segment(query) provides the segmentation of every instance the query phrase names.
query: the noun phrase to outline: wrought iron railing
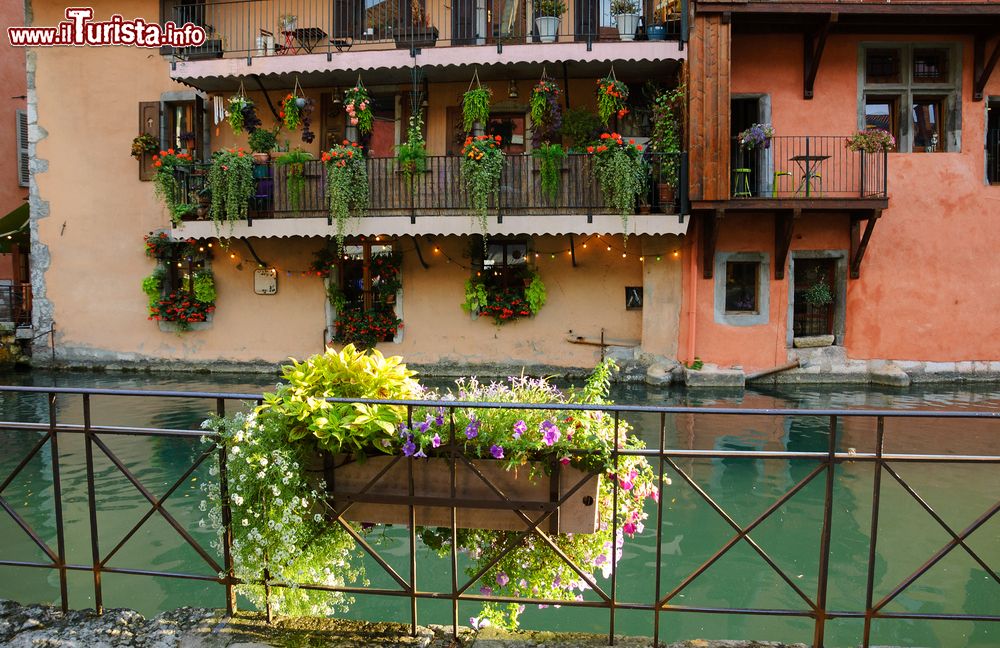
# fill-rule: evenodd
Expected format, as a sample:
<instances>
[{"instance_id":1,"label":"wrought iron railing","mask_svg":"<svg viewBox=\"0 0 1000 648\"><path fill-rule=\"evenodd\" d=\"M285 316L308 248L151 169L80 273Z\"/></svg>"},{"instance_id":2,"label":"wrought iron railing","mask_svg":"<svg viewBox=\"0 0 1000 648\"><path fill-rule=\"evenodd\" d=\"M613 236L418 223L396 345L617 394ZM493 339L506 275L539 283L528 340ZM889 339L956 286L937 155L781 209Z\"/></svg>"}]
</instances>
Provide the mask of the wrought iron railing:
<instances>
[{"instance_id":1,"label":"wrought iron railing","mask_svg":"<svg viewBox=\"0 0 1000 648\"><path fill-rule=\"evenodd\" d=\"M1000 184L1000 128L988 129L986 133L986 170L987 182L991 184Z\"/></svg>"},{"instance_id":2,"label":"wrought iron railing","mask_svg":"<svg viewBox=\"0 0 1000 648\"><path fill-rule=\"evenodd\" d=\"M430 47L480 45L498 47L528 43L618 41L620 37L615 17L610 14L609 4L597 0L576 0L568 3L568 9L553 32L548 32L535 19L540 17L529 0L384 0L380 2L304 0L273 2L265 0L238 0L175 6L172 18L176 24L192 23L206 29L209 38L202 46L179 50L177 54L188 59L219 58L230 55L252 57L317 53L334 54L350 50L419 49ZM685 15L687 0L638 0L638 19L631 34L636 40L681 40L686 29ZM284 20L289 15L295 16L293 21ZM551 33L554 41L547 40L547 33Z\"/></svg>"},{"instance_id":3,"label":"wrought iron railing","mask_svg":"<svg viewBox=\"0 0 1000 648\"><path fill-rule=\"evenodd\" d=\"M1000 422L1000 412L954 412L818 409L766 409L643 406L527 405L441 401L380 401L404 405L410 420L416 407L444 407L454 430L454 408L493 408L602 411L613 418L616 435L627 418L641 416L658 420L658 440L648 449L614 450L620 455L644 456L654 467L662 490L667 473L677 476L671 489L688 488L729 526L733 535L696 569L675 583L662 584L664 563L675 558L664 555L664 498L660 497L647 526L654 526L656 550L637 559L655 561L655 591L648 600L630 600L620 595L617 563L612 562L609 587L593 586L595 600L558 601L484 596L468 592L477 579L462 584L452 542L450 589L431 592L416 570L418 532L412 522L417 505L449 508L455 534L456 501L401 496L394 501L410 508L408 574L399 574L362 538L362 547L389 573L397 587L335 587L303 582L308 589L408 598L413 632L418 624L418 600L450 600L454 630L458 632L458 606L461 601L491 601L551 604L607 611L609 641L614 644L617 615L624 610L651 614L654 642L659 639L663 614L696 613L746 615L811 619L814 646L823 647L827 621L838 619L858 620L856 640L869 647L874 620L895 620L1000 622L1000 612L934 612L894 611L889 604L903 596L915 582L955 550L965 553L983 570L983 578L1000 584L993 553L978 553L968 539L1000 512L1000 500L985 480L976 490L988 501L985 510L963 528L951 526L906 478L905 466L949 464L969 469L1000 464L1000 452L965 454L938 450L934 439L925 445L935 449L921 452L890 452L887 440L921 422L961 421L971 434L995 439ZM225 589L228 612L235 611L230 510L224 506L222 556L213 556L168 509L181 503L170 497L206 462L215 462L223 501L228 501L227 451L196 447L192 464L159 496L140 478L141 471L115 453L112 438L137 437L187 439L194 445L207 434L202 430L110 426L94 420L93 401L137 397L157 399L201 399L222 415L231 400L260 402L260 394L27 387L0 387L3 397L47 398L47 412L40 421L0 421L0 429L28 439L28 443L8 446L29 448L0 483L0 506L44 554L44 559L28 560L14 556L11 542L0 545L0 566L55 570L63 609L67 609L69 572L91 573L96 611L103 614L102 575L117 574L219 583ZM822 451L675 448L666 445L667 416L698 418L751 416L758 423L765 417L782 420L825 418L828 430ZM699 460L777 462L797 467L795 484L747 523L741 523L699 484L689 463ZM683 595L709 568L736 548L749 547L795 594L798 607L762 608L752 592L742 606L685 605ZM862 545L846 559L866 562L866 578L848 592L854 604L848 609L832 608L828 597L835 512L847 505L834 499L837 475L853 464L871 464L871 482L852 476L852 492L855 500L870 497L870 511L862 504L860 515L871 519ZM903 579L884 584L886 556L898 556L897 547L883 547L880 542L883 481L896 483L926 515L931 528L945 533L948 539ZM107 564L146 521L157 514L199 555L209 573L162 571L136 567L114 567ZM780 511L785 525L800 524L819 529L819 554L816 566L816 592L808 593L800 575L789 574L754 538L763 523ZM80 501L81 493L64 493L59 440L83 437L91 560L71 563L67 556L63 501ZM98 514L99 488L94 458L99 455L138 490L151 507L110 551ZM45 447L51 455L45 467L51 474L55 546L23 517L2 493ZM802 521L789 519L809 509L784 506L814 482L822 485L821 516ZM82 425L59 421L57 400L61 398L81 399ZM533 521L525 516L524 538L549 539L541 524L559 508L547 506L543 517ZM520 505L499 493L491 508L518 512ZM867 444L859 450L844 447L846 426L853 427L852 441ZM453 472L464 455L448 450ZM329 522L346 526L342 509ZM365 488L350 501L366 501ZM264 587L282 587L288 584L262 581ZM399 457L403 464L420 460ZM616 515L612 537L618 536Z\"/></svg>"},{"instance_id":4,"label":"wrought iron railing","mask_svg":"<svg viewBox=\"0 0 1000 648\"><path fill-rule=\"evenodd\" d=\"M31 285L27 283L17 283L13 284L0 284L0 322L12 322L19 326L30 325L32 316L32 296Z\"/></svg>"},{"instance_id":5,"label":"wrought iron railing","mask_svg":"<svg viewBox=\"0 0 1000 648\"><path fill-rule=\"evenodd\" d=\"M453 156L429 156L423 173L403 174L395 158L367 158L370 194L368 214L384 216L397 215L417 217L470 214L469 200L461 178L461 158ZM529 155L512 155L505 158L498 199L492 201L492 213L499 217L508 214L548 215L553 214L606 214L614 212L605 205L600 187L594 176L592 157L584 154L568 154L564 160L558 194L554 200L542 191L539 162ZM295 202L288 183L289 167L274 162L256 167L258 176L255 193L250 205L250 218L328 217L325 194L326 176L322 161L314 160L303 164L304 183ZM646 154L646 186L636 206L640 210L646 208L655 213L684 213L687 207L686 177L687 163L686 153ZM179 168L176 173L179 201L193 205L204 198L207 176L203 166ZM676 185L674 192L662 193L657 190L661 179Z\"/></svg>"},{"instance_id":6,"label":"wrought iron railing","mask_svg":"<svg viewBox=\"0 0 1000 648\"><path fill-rule=\"evenodd\" d=\"M887 152L869 153L852 151L846 147L847 136L774 136L764 144L748 148L742 147L736 137L732 140L731 157L731 197L738 198L811 199L874 199L887 197Z\"/></svg>"}]
</instances>

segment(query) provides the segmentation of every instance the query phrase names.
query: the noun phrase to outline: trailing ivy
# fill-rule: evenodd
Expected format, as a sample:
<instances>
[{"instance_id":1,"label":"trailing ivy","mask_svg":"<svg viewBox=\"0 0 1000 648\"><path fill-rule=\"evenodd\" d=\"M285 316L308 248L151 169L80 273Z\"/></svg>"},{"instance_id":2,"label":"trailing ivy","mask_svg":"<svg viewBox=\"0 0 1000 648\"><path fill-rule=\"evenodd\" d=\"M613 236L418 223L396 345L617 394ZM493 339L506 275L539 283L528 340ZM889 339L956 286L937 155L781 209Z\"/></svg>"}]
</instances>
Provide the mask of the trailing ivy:
<instances>
[{"instance_id":1,"label":"trailing ivy","mask_svg":"<svg viewBox=\"0 0 1000 648\"><path fill-rule=\"evenodd\" d=\"M423 119L419 112L410 117L406 143L398 145L397 162L400 169L406 178L407 184L412 192L416 192L417 186L413 183L416 176L426 171L428 154L423 134Z\"/></svg>"},{"instance_id":2,"label":"trailing ivy","mask_svg":"<svg viewBox=\"0 0 1000 648\"><path fill-rule=\"evenodd\" d=\"M369 206L369 182L367 168L363 150L359 145L344 140L343 144L334 147L322 154L322 160L325 164L327 173L326 194L329 212L337 224L336 240L338 249L342 250L347 220L350 216L362 216Z\"/></svg>"},{"instance_id":3,"label":"trailing ivy","mask_svg":"<svg viewBox=\"0 0 1000 648\"><path fill-rule=\"evenodd\" d=\"M541 186L542 193L550 203L554 205L558 202L561 187L562 167L566 153L562 146L558 144L545 143L533 150L532 154L539 162Z\"/></svg>"},{"instance_id":4,"label":"trailing ivy","mask_svg":"<svg viewBox=\"0 0 1000 648\"><path fill-rule=\"evenodd\" d=\"M297 149L283 154L275 161L286 168L286 188L289 204L292 211L298 211L301 203L301 199L305 185L305 164L314 158L310 153Z\"/></svg>"},{"instance_id":5,"label":"trailing ivy","mask_svg":"<svg viewBox=\"0 0 1000 648\"><path fill-rule=\"evenodd\" d=\"M255 180L253 176L253 163L242 147L215 152L208 177L208 182L212 197L210 211L210 215L217 227L222 220L230 222L246 219L250 200L255 193Z\"/></svg>"},{"instance_id":6,"label":"trailing ivy","mask_svg":"<svg viewBox=\"0 0 1000 648\"><path fill-rule=\"evenodd\" d=\"M469 90L463 96L462 104L463 116L463 123L465 131L470 132L476 122L485 126L488 123L490 114L490 103L492 96L492 91L487 87L480 86Z\"/></svg>"},{"instance_id":7,"label":"trailing ivy","mask_svg":"<svg viewBox=\"0 0 1000 648\"><path fill-rule=\"evenodd\" d=\"M471 209L479 219L483 237L487 236L487 221L491 197L498 199L500 182L504 163L504 154L500 146L500 136L481 135L476 137L468 136L462 149L461 172Z\"/></svg>"},{"instance_id":8,"label":"trailing ivy","mask_svg":"<svg viewBox=\"0 0 1000 648\"><path fill-rule=\"evenodd\" d=\"M176 177L176 173L179 167L190 166L193 161L189 154L176 152L171 148L152 156L155 172L153 177L154 193L165 205L170 215L172 222L176 224L181 222L182 217L194 209L194 205L182 201L179 196L181 189Z\"/></svg>"},{"instance_id":9,"label":"trailing ivy","mask_svg":"<svg viewBox=\"0 0 1000 648\"><path fill-rule=\"evenodd\" d=\"M618 133L605 133L601 135L602 144L589 147L587 152L594 155L593 173L600 186L606 205L619 213L622 219L623 233L627 237L628 216L634 213L636 202L642 192L647 186L647 166L642 157L642 146L635 144L634 140L625 141Z\"/></svg>"}]
</instances>

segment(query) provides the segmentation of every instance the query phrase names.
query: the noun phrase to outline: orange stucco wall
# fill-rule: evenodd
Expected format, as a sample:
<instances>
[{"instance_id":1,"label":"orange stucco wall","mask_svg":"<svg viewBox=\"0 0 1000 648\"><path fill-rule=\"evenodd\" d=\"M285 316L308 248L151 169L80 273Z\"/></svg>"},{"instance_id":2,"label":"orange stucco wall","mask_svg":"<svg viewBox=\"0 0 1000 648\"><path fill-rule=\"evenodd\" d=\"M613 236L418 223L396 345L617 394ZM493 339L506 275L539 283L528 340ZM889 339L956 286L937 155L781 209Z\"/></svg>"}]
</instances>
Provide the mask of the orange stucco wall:
<instances>
[{"instance_id":1,"label":"orange stucco wall","mask_svg":"<svg viewBox=\"0 0 1000 648\"><path fill-rule=\"evenodd\" d=\"M849 357L933 361L1000 360L1000 320L990 314L1000 311L1000 266L994 262L1000 238L992 218L1000 209L1000 188L984 185L985 103L972 101L972 39L957 37L933 37L933 41L962 43L962 151L954 153L889 153L889 207L878 221L862 265L860 279L848 281L845 344ZM857 131L858 52L860 42L894 40L913 42L922 38L867 36L833 36L828 40L815 86L815 100L802 99L802 38L793 36L737 36L733 41L732 94L770 94L771 120L777 135L845 135ZM748 369L774 366L786 362L787 281L770 279L771 310L766 326L735 327L716 324L713 316L714 282L702 279L700 262L692 285L690 255L685 266L685 299L681 348L688 356L694 331L693 352L705 361L741 365ZM773 215L726 216L721 222L717 251L759 251L774 254ZM849 249L849 224L847 216L806 216L796 221L791 250ZM1000 78L994 75L985 94L1000 95Z\"/></svg>"}]
</instances>

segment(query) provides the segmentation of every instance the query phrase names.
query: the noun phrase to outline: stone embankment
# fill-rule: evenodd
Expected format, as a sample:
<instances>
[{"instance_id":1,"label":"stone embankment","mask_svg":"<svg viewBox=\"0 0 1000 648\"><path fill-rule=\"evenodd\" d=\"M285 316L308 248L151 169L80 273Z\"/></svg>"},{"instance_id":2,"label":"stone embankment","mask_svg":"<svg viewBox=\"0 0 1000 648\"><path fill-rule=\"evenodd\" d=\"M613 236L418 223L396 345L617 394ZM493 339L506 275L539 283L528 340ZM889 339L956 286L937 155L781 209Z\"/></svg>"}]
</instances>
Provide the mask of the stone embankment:
<instances>
[{"instance_id":1,"label":"stone embankment","mask_svg":"<svg viewBox=\"0 0 1000 648\"><path fill-rule=\"evenodd\" d=\"M488 627L478 632L463 626L456 641L450 627L436 626L419 627L416 636L410 636L409 625L312 618L278 619L271 625L266 624L260 614L242 614L226 618L220 611L195 608L182 608L147 619L135 611L124 609L107 610L100 618L89 611L71 611L67 615L49 606L23 606L13 602L0 600L0 645L21 648L248 648L287 647L367 648L371 647L404 648L594 648L607 645L607 635L539 632L506 633ZM807 648L803 645L748 641L714 641L693 640L671 644L666 648ZM652 644L648 638L620 637L615 644L624 648L647 648Z\"/></svg>"}]
</instances>

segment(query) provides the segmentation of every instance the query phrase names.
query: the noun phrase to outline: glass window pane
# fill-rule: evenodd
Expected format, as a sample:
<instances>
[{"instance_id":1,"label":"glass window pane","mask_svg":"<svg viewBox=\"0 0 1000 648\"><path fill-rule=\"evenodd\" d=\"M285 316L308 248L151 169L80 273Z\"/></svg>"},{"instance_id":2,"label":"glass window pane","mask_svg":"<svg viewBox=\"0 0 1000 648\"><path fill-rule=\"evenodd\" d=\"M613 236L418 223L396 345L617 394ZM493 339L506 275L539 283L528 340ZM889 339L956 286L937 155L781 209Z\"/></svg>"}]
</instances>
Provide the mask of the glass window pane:
<instances>
[{"instance_id":1,"label":"glass window pane","mask_svg":"<svg viewBox=\"0 0 1000 648\"><path fill-rule=\"evenodd\" d=\"M915 49L913 59L913 83L948 83L949 79L948 52L942 49Z\"/></svg>"},{"instance_id":2,"label":"glass window pane","mask_svg":"<svg viewBox=\"0 0 1000 648\"><path fill-rule=\"evenodd\" d=\"M941 110L943 103L940 99L924 98L914 98L912 114L913 124L913 151L935 152L942 149L941 132L942 115Z\"/></svg>"},{"instance_id":3,"label":"glass window pane","mask_svg":"<svg viewBox=\"0 0 1000 648\"><path fill-rule=\"evenodd\" d=\"M865 128L876 128L888 131L899 141L899 135L896 121L898 97L867 97L865 104Z\"/></svg>"},{"instance_id":4,"label":"glass window pane","mask_svg":"<svg viewBox=\"0 0 1000 648\"><path fill-rule=\"evenodd\" d=\"M900 66L901 57L899 49L871 49L866 52L866 83L901 83Z\"/></svg>"},{"instance_id":5,"label":"glass window pane","mask_svg":"<svg viewBox=\"0 0 1000 648\"><path fill-rule=\"evenodd\" d=\"M726 267L726 298L725 307L727 312L758 312L758 283L760 262L746 261L729 261Z\"/></svg>"}]
</instances>

